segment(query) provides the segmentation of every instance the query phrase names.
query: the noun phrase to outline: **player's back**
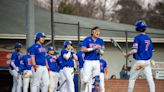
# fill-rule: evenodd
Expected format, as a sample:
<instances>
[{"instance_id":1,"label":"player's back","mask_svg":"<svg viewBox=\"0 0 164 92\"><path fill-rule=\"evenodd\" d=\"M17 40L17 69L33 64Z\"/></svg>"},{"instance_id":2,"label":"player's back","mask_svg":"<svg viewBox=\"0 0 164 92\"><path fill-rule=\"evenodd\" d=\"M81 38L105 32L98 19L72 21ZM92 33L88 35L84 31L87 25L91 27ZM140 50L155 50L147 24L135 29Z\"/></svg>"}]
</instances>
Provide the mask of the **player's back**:
<instances>
[{"instance_id":1,"label":"player's back","mask_svg":"<svg viewBox=\"0 0 164 92\"><path fill-rule=\"evenodd\" d=\"M21 61L23 61L20 63L23 63L25 71L26 70L31 70L32 65L31 62L31 56L28 54L27 54L23 56Z\"/></svg>"},{"instance_id":2,"label":"player's back","mask_svg":"<svg viewBox=\"0 0 164 92\"><path fill-rule=\"evenodd\" d=\"M101 59L100 60L100 72L103 73L106 71L104 70L107 66L107 64L105 60Z\"/></svg>"},{"instance_id":3,"label":"player's back","mask_svg":"<svg viewBox=\"0 0 164 92\"><path fill-rule=\"evenodd\" d=\"M53 59L52 55L49 55L49 53L46 57L48 64L49 67L51 71L58 72L59 72L59 66L57 65L57 61L54 59Z\"/></svg>"},{"instance_id":4,"label":"player's back","mask_svg":"<svg viewBox=\"0 0 164 92\"><path fill-rule=\"evenodd\" d=\"M85 53L81 51L78 51L76 55L77 55L79 63L79 67L82 68L83 68L84 61Z\"/></svg>"},{"instance_id":5,"label":"player's back","mask_svg":"<svg viewBox=\"0 0 164 92\"><path fill-rule=\"evenodd\" d=\"M152 56L153 46L151 38L145 34L140 34L135 37L133 46L134 48L136 44L137 48L137 53L134 54L134 58L137 60L149 60Z\"/></svg>"}]
</instances>

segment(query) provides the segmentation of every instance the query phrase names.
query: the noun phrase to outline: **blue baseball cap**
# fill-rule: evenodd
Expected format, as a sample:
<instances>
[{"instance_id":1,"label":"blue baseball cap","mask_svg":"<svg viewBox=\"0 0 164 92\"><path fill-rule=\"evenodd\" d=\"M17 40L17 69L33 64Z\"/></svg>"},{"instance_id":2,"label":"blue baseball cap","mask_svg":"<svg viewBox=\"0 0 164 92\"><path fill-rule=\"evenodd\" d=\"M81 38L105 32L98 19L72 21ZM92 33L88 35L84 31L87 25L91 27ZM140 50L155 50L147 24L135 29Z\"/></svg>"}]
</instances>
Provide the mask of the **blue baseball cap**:
<instances>
[{"instance_id":1,"label":"blue baseball cap","mask_svg":"<svg viewBox=\"0 0 164 92\"><path fill-rule=\"evenodd\" d=\"M66 48L67 45L72 45L72 41L68 40L64 41L64 47Z\"/></svg>"},{"instance_id":2,"label":"blue baseball cap","mask_svg":"<svg viewBox=\"0 0 164 92\"><path fill-rule=\"evenodd\" d=\"M42 37L46 37L46 35L42 32L38 32L37 34L36 32L36 36L35 41L37 41Z\"/></svg>"},{"instance_id":3,"label":"blue baseball cap","mask_svg":"<svg viewBox=\"0 0 164 92\"><path fill-rule=\"evenodd\" d=\"M80 42L79 45L79 47L82 47L83 46L83 42Z\"/></svg>"},{"instance_id":4,"label":"blue baseball cap","mask_svg":"<svg viewBox=\"0 0 164 92\"><path fill-rule=\"evenodd\" d=\"M15 47L16 48L21 48L22 46L22 44L18 42L16 42Z\"/></svg>"},{"instance_id":5,"label":"blue baseball cap","mask_svg":"<svg viewBox=\"0 0 164 92\"><path fill-rule=\"evenodd\" d=\"M138 20L138 22L137 20L135 24L136 30L137 31L141 31L142 32L143 30L144 32L147 27L147 25L145 21L143 20Z\"/></svg>"},{"instance_id":6,"label":"blue baseball cap","mask_svg":"<svg viewBox=\"0 0 164 92\"><path fill-rule=\"evenodd\" d=\"M53 50L54 50L54 47L53 46L49 46L48 49L48 51Z\"/></svg>"}]
</instances>

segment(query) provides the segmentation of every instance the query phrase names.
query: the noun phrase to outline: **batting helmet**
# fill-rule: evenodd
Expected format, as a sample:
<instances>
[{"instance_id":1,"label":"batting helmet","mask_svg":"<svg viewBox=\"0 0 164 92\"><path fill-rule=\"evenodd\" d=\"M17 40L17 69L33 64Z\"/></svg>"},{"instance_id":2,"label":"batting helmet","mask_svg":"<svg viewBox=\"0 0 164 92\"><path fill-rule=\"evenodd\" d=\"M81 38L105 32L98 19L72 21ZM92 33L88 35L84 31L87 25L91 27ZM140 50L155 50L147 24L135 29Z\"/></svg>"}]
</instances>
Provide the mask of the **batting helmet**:
<instances>
[{"instance_id":1,"label":"batting helmet","mask_svg":"<svg viewBox=\"0 0 164 92\"><path fill-rule=\"evenodd\" d=\"M42 37L46 37L46 35L42 32L38 32L37 34L36 32L36 37L35 41L37 41Z\"/></svg>"},{"instance_id":2,"label":"batting helmet","mask_svg":"<svg viewBox=\"0 0 164 92\"><path fill-rule=\"evenodd\" d=\"M143 32L146 30L147 26L146 22L143 20L138 20L138 22L137 20L135 24L136 28L136 31Z\"/></svg>"},{"instance_id":3,"label":"batting helmet","mask_svg":"<svg viewBox=\"0 0 164 92\"><path fill-rule=\"evenodd\" d=\"M65 41L64 42L64 46L66 49L67 45L72 45L72 41L68 40L67 40Z\"/></svg>"},{"instance_id":4,"label":"batting helmet","mask_svg":"<svg viewBox=\"0 0 164 92\"><path fill-rule=\"evenodd\" d=\"M79 47L82 47L83 45L83 43L81 41L79 44Z\"/></svg>"},{"instance_id":5,"label":"batting helmet","mask_svg":"<svg viewBox=\"0 0 164 92\"><path fill-rule=\"evenodd\" d=\"M18 42L15 44L15 48L21 48L22 46L22 44Z\"/></svg>"},{"instance_id":6,"label":"batting helmet","mask_svg":"<svg viewBox=\"0 0 164 92\"><path fill-rule=\"evenodd\" d=\"M48 51L53 50L54 50L54 47L53 46L49 46L48 49Z\"/></svg>"}]
</instances>

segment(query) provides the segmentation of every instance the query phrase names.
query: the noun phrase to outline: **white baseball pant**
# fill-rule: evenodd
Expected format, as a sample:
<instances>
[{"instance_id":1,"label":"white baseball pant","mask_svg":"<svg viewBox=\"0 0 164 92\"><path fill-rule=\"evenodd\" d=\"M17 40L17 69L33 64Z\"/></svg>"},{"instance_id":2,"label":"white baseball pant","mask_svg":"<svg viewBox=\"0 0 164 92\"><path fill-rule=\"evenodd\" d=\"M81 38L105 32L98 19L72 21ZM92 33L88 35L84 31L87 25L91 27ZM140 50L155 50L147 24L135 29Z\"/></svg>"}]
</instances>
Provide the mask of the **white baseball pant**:
<instances>
[{"instance_id":1,"label":"white baseball pant","mask_svg":"<svg viewBox=\"0 0 164 92\"><path fill-rule=\"evenodd\" d=\"M74 70L73 67L64 67L63 69L64 75L66 79L66 88L67 92L75 92L74 87L74 81L73 80L74 76L74 72L73 74Z\"/></svg>"},{"instance_id":2,"label":"white baseball pant","mask_svg":"<svg viewBox=\"0 0 164 92\"><path fill-rule=\"evenodd\" d=\"M59 81L60 85L67 79L65 78L63 68L61 71L60 69L59 76ZM60 89L60 92L66 92L66 83L64 84L63 85Z\"/></svg>"},{"instance_id":3,"label":"white baseball pant","mask_svg":"<svg viewBox=\"0 0 164 92\"><path fill-rule=\"evenodd\" d=\"M90 84L90 80L92 80L92 78L100 74L100 64L99 60L85 60L84 65L83 79L82 84L83 82L82 92L88 92L87 89L87 85L91 85L93 83L91 82ZM92 90L89 90L89 92L92 92Z\"/></svg>"},{"instance_id":4,"label":"white baseball pant","mask_svg":"<svg viewBox=\"0 0 164 92\"><path fill-rule=\"evenodd\" d=\"M23 92L28 92L29 85L32 77L32 71L30 70L24 70L23 73Z\"/></svg>"},{"instance_id":5,"label":"white baseball pant","mask_svg":"<svg viewBox=\"0 0 164 92\"><path fill-rule=\"evenodd\" d=\"M40 88L40 84L41 86L41 92L48 92L49 80L49 76L48 71L46 66L37 66L36 73L33 68L33 74L31 84L31 92L38 92L38 90L40 90L39 86Z\"/></svg>"},{"instance_id":6,"label":"white baseball pant","mask_svg":"<svg viewBox=\"0 0 164 92\"><path fill-rule=\"evenodd\" d=\"M99 78L100 76L100 92L105 92L104 81L104 73L101 72Z\"/></svg>"},{"instance_id":7,"label":"white baseball pant","mask_svg":"<svg viewBox=\"0 0 164 92\"><path fill-rule=\"evenodd\" d=\"M85 85L86 87L86 92L89 92L92 91L92 83L93 85L92 77L90 77L89 82ZM84 85L83 76L84 72L83 74L84 70L83 67L80 71L81 75L81 92L83 92L83 88L84 86L83 83ZM84 76L86 76L85 74ZM90 90L91 91L89 91L89 90Z\"/></svg>"},{"instance_id":8,"label":"white baseball pant","mask_svg":"<svg viewBox=\"0 0 164 92\"><path fill-rule=\"evenodd\" d=\"M152 75L151 63L150 60L140 60L136 61L136 62L133 66L130 73L130 77L129 81L128 92L133 92L134 87L135 83L136 80L140 72L143 72L146 76L147 81L148 81L150 92L155 92L155 86L154 81ZM141 65L142 64L145 66L139 70L136 70L137 65Z\"/></svg>"},{"instance_id":9,"label":"white baseball pant","mask_svg":"<svg viewBox=\"0 0 164 92\"><path fill-rule=\"evenodd\" d=\"M81 84L81 92L82 92L83 85L82 81L83 83L83 73L84 69L82 68L81 67L80 72Z\"/></svg>"},{"instance_id":10,"label":"white baseball pant","mask_svg":"<svg viewBox=\"0 0 164 92\"><path fill-rule=\"evenodd\" d=\"M13 69L14 70L9 69L10 74L13 76L13 81L12 92L22 92L22 77L17 71Z\"/></svg>"},{"instance_id":11,"label":"white baseball pant","mask_svg":"<svg viewBox=\"0 0 164 92\"><path fill-rule=\"evenodd\" d=\"M59 76L59 73L57 72L50 71L49 74L50 78L49 91L50 92L57 92L57 88Z\"/></svg>"}]
</instances>

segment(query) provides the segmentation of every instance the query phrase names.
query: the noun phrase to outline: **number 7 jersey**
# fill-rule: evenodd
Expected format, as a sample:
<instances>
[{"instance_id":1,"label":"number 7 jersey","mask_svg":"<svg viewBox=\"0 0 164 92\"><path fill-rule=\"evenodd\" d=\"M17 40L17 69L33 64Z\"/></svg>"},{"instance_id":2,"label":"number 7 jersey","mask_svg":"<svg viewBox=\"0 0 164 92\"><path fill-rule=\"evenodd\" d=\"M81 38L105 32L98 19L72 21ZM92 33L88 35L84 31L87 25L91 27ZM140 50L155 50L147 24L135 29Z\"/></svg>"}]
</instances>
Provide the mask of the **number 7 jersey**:
<instances>
[{"instance_id":1,"label":"number 7 jersey","mask_svg":"<svg viewBox=\"0 0 164 92\"><path fill-rule=\"evenodd\" d=\"M139 60L149 60L152 56L153 50L153 46L151 38L145 34L140 34L138 35L134 38L133 47L131 48L136 49L137 49L137 53L133 54L134 59Z\"/></svg>"}]
</instances>

